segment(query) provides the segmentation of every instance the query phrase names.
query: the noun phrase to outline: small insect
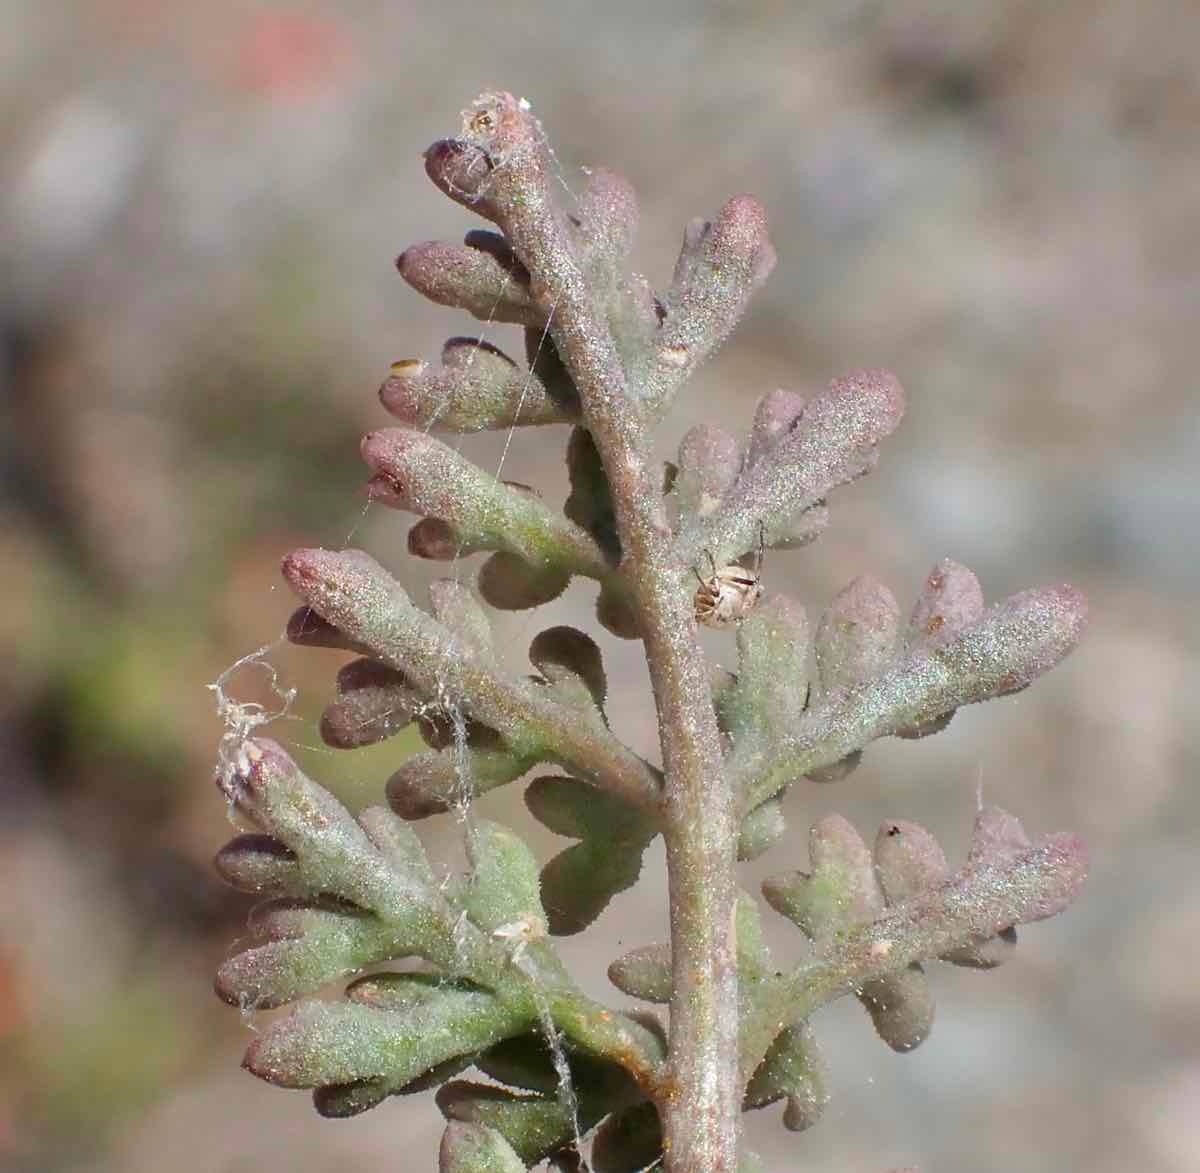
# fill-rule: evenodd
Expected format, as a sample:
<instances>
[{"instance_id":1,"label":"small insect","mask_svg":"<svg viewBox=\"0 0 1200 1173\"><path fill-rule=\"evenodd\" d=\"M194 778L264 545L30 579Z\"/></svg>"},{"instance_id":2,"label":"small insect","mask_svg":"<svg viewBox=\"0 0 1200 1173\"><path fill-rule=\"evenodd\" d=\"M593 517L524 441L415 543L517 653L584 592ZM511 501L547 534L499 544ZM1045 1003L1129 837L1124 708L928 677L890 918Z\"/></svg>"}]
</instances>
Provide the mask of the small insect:
<instances>
[{"instance_id":1,"label":"small insect","mask_svg":"<svg viewBox=\"0 0 1200 1173\"><path fill-rule=\"evenodd\" d=\"M694 596L694 612L697 622L714 629L723 629L738 625L755 608L763 593L761 571L765 541L764 529L760 525L760 540L753 572L735 563L717 568L712 552L707 552L712 575L704 579L697 570L693 570L700 584Z\"/></svg>"}]
</instances>

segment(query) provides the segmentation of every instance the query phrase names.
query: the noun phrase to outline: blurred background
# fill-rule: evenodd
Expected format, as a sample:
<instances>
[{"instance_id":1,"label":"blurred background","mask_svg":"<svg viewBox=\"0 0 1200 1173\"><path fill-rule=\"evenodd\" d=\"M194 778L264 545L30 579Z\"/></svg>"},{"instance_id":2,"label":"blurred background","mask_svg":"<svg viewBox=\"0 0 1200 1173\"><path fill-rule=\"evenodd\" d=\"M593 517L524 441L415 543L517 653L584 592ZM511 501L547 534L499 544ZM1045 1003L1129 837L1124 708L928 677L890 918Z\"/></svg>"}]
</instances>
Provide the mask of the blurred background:
<instances>
[{"instance_id":1,"label":"blurred background","mask_svg":"<svg viewBox=\"0 0 1200 1173\"><path fill-rule=\"evenodd\" d=\"M436 355L443 339L479 325L423 302L395 276L392 257L415 239L455 239L475 224L425 181L419 154L480 90L503 87L531 99L556 147L565 185L579 189L578 167L599 162L628 173L644 199L639 267L665 284L686 220L747 189L769 206L780 265L739 331L663 427L663 456L698 417L744 431L758 396L778 385L804 391L860 366L890 366L909 389L910 413L875 474L833 498L834 526L814 548L767 555L767 588L797 593L815 612L855 574L879 574L907 607L931 565L947 555L974 567L990 597L1068 579L1090 595L1093 624L1081 651L1026 694L961 713L946 733L918 743L878 742L845 784L794 789L786 801L795 839L746 870L745 883L806 862L807 824L837 808L869 835L888 816L923 820L960 859L981 788L1035 831L1078 828L1093 850L1093 878L1078 907L1028 931L1013 963L989 975L937 966L938 1026L921 1050L899 1057L878 1043L858 1005L838 1004L815 1022L832 1070L833 1101L811 1134L785 1134L773 1109L748 1119L751 1141L778 1169L1180 1173L1200 1167L1200 1054L1197 692L1200 688L1197 337L1200 314L1200 8L1191 0L840 2L505 3L5 0L0 45L0 583L0 1166L17 1170L233 1171L433 1168L440 1122L429 1097L393 1101L349 1123L318 1120L306 1095L266 1087L237 1066L255 1022L216 1002L210 977L243 926L248 901L219 885L209 859L231 832L211 777L221 725L208 684L246 652L277 641L291 607L277 561L293 545L365 546L417 593L439 568L405 559L406 517L364 503L357 436L388 421L374 394L393 359ZM322 748L312 723L331 695L338 654L275 647L264 656L298 699L269 731L354 808L372 803L410 741L342 755ZM615 953L665 934L660 852L651 854L644 884L563 949L586 989L620 1003L602 972ZM640 752L655 753L638 648L604 635L616 727ZM561 434L516 434L504 474L562 495ZM589 622L594 590L576 586L545 612L499 619L504 642L520 652L541 625ZM544 856L563 845L525 816L516 787L482 800L488 813L524 829ZM226 683L231 696L270 700L266 670L248 667ZM464 450L494 470L505 437L468 437ZM431 850L452 859L458 832L431 821ZM780 959L800 956L796 934L770 920ZM485 327L486 338L519 353L512 328ZM712 656L732 663L731 640L713 636Z\"/></svg>"}]
</instances>

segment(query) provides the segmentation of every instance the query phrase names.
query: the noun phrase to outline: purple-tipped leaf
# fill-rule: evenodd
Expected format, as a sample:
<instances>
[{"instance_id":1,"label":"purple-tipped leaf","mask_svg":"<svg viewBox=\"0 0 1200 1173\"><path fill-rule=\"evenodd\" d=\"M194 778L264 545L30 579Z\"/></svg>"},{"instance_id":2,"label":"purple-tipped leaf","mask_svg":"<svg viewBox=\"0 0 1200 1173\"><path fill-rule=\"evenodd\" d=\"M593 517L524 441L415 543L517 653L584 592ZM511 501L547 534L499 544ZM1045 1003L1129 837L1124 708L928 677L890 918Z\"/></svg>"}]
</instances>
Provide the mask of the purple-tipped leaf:
<instances>
[{"instance_id":1,"label":"purple-tipped leaf","mask_svg":"<svg viewBox=\"0 0 1200 1173\"><path fill-rule=\"evenodd\" d=\"M441 191L452 199L489 220L497 220L496 209L490 197L493 163L487 152L477 145L460 139L449 139L436 141L425 152L425 169L428 176Z\"/></svg>"},{"instance_id":2,"label":"purple-tipped leaf","mask_svg":"<svg viewBox=\"0 0 1200 1173\"><path fill-rule=\"evenodd\" d=\"M761 397L756 408L746 459L747 466L752 465L775 446L795 425L802 415L807 400L803 395L782 389L777 389Z\"/></svg>"},{"instance_id":3,"label":"purple-tipped leaf","mask_svg":"<svg viewBox=\"0 0 1200 1173\"><path fill-rule=\"evenodd\" d=\"M664 297L665 317L659 334L656 361L647 378L646 397L660 413L687 376L729 336L745 311L752 294L767 280L777 257L769 238L765 209L753 196L743 195L728 200L711 223L700 220L690 222L670 289Z\"/></svg>"},{"instance_id":4,"label":"purple-tipped leaf","mask_svg":"<svg viewBox=\"0 0 1200 1173\"><path fill-rule=\"evenodd\" d=\"M239 891L274 896L303 896L308 890L295 855L290 849L270 835L258 834L237 835L216 854L214 865L221 878Z\"/></svg>"},{"instance_id":5,"label":"purple-tipped leaf","mask_svg":"<svg viewBox=\"0 0 1200 1173\"><path fill-rule=\"evenodd\" d=\"M260 916L254 924L262 943L253 945L225 961L218 970L214 986L219 997L233 1006L260 1009L281 1006L371 964L389 958L396 945L396 932L372 916L340 913L318 908L286 906Z\"/></svg>"},{"instance_id":6,"label":"purple-tipped leaf","mask_svg":"<svg viewBox=\"0 0 1200 1173\"><path fill-rule=\"evenodd\" d=\"M331 747L347 749L375 744L391 737L408 726L422 707L423 702L401 673L369 659L358 659L342 667L337 676L338 699L324 710L320 724L321 739Z\"/></svg>"},{"instance_id":7,"label":"purple-tipped leaf","mask_svg":"<svg viewBox=\"0 0 1200 1173\"><path fill-rule=\"evenodd\" d=\"M705 517L714 512L736 481L742 464L741 447L736 438L716 425L702 424L694 427L686 433L680 445L677 468L671 499L678 518L691 520ZM703 572L707 576L709 569L705 568Z\"/></svg>"},{"instance_id":8,"label":"purple-tipped leaf","mask_svg":"<svg viewBox=\"0 0 1200 1173\"><path fill-rule=\"evenodd\" d=\"M431 435L395 427L367 434L361 443L362 456L374 475L368 489L371 497L395 508L442 519L473 549L496 549L515 554L535 567L602 577L611 572L607 560L591 538L532 494L498 480Z\"/></svg>"},{"instance_id":9,"label":"purple-tipped leaf","mask_svg":"<svg viewBox=\"0 0 1200 1173\"><path fill-rule=\"evenodd\" d=\"M379 393L384 407L403 422L422 431L461 433L492 429L570 422L578 413L577 400L556 397L534 372L518 366L498 349L476 339L454 338L445 343L440 367L416 359L394 363Z\"/></svg>"},{"instance_id":10,"label":"purple-tipped leaf","mask_svg":"<svg viewBox=\"0 0 1200 1173\"><path fill-rule=\"evenodd\" d=\"M457 246L441 242L427 242L411 246L396 259L396 267L406 282L415 290L436 304L464 310L481 321L508 323L540 328L545 325L546 313L531 297L528 275L514 258L509 265L495 250L468 245Z\"/></svg>"},{"instance_id":11,"label":"purple-tipped leaf","mask_svg":"<svg viewBox=\"0 0 1200 1173\"><path fill-rule=\"evenodd\" d=\"M951 871L944 853L932 834L918 824L899 820L890 820L882 825L876 839L874 852L877 872L889 905L896 905L917 897L927 890L945 882ZM989 940L965 946L943 955L942 960L970 968L994 968L1010 958L1016 946L1016 929L1009 928ZM982 819L987 826L999 828L1002 821L981 811L976 823L977 833ZM1009 855L1017 854L1029 846L1029 840L1024 837L1020 847ZM1005 821L1012 818L998 811ZM1012 819L1018 830L1021 824ZM969 857L968 866L976 858Z\"/></svg>"},{"instance_id":12,"label":"purple-tipped leaf","mask_svg":"<svg viewBox=\"0 0 1200 1173\"><path fill-rule=\"evenodd\" d=\"M329 893L386 916L401 915L417 896L402 879L393 873L359 824L329 792L310 780L278 744L263 737L245 741L231 769L218 778L219 786L239 811L295 854L304 885L313 893Z\"/></svg>"},{"instance_id":13,"label":"purple-tipped leaf","mask_svg":"<svg viewBox=\"0 0 1200 1173\"><path fill-rule=\"evenodd\" d=\"M458 751L451 747L443 751L424 752L409 757L387 782L386 793L391 809L406 820L417 820L463 806L474 798L518 779L535 764L536 758L516 754L507 748L475 749L468 747Z\"/></svg>"},{"instance_id":14,"label":"purple-tipped leaf","mask_svg":"<svg viewBox=\"0 0 1200 1173\"><path fill-rule=\"evenodd\" d=\"M617 172L602 167L589 170L584 190L578 198L575 209L582 246L583 260L594 280L616 282L633 247L638 225L639 211L636 194L629 180Z\"/></svg>"},{"instance_id":15,"label":"purple-tipped leaf","mask_svg":"<svg viewBox=\"0 0 1200 1173\"><path fill-rule=\"evenodd\" d=\"M1086 625L1087 603L1080 592L1069 586L1028 590L988 609L979 621L939 648L918 651L885 672L812 707L797 727L786 731L769 751L750 756L730 768L745 788L745 802L754 806L796 777L827 768L880 737L933 729L957 708L1018 691L1061 661L1076 646Z\"/></svg>"},{"instance_id":16,"label":"purple-tipped leaf","mask_svg":"<svg viewBox=\"0 0 1200 1173\"><path fill-rule=\"evenodd\" d=\"M764 528L768 544L789 537L802 514L825 500L831 490L866 473L875 465L878 443L897 427L904 413L905 397L899 382L890 372L871 370L834 380L826 390L809 401L792 427L745 469L735 488L704 527L688 531L683 537L681 556L692 561L700 549L710 548L718 559L739 555L753 546Z\"/></svg>"},{"instance_id":17,"label":"purple-tipped leaf","mask_svg":"<svg viewBox=\"0 0 1200 1173\"><path fill-rule=\"evenodd\" d=\"M580 722L576 714L536 688L504 677L492 666L479 663L464 650L448 655L454 639L441 624L414 606L400 585L363 551L294 550L283 562L284 576L295 591L329 621L368 648L372 657L403 672L426 696L461 706L468 717L498 732L515 752L567 765L588 779L638 805L654 801L660 786L656 773L597 722Z\"/></svg>"},{"instance_id":18,"label":"purple-tipped leaf","mask_svg":"<svg viewBox=\"0 0 1200 1173\"><path fill-rule=\"evenodd\" d=\"M865 574L854 580L835 597L821 617L815 638L816 661L821 685L826 693L847 689L879 675L892 664L896 657L899 628L899 609L895 598L884 584Z\"/></svg>"},{"instance_id":19,"label":"purple-tipped leaf","mask_svg":"<svg viewBox=\"0 0 1200 1173\"><path fill-rule=\"evenodd\" d=\"M899 904L944 881L951 872L943 850L931 833L918 824L902 820L889 820L882 825L876 837L874 849L875 867L888 905Z\"/></svg>"},{"instance_id":20,"label":"purple-tipped leaf","mask_svg":"<svg viewBox=\"0 0 1200 1173\"><path fill-rule=\"evenodd\" d=\"M1086 625L1086 602L1079 591L1068 586L1025 591L989 608L977 622L937 648L917 654L879 683L897 696L896 712L889 732L924 726L961 706L1020 691L1057 664L1076 647Z\"/></svg>"},{"instance_id":21,"label":"purple-tipped leaf","mask_svg":"<svg viewBox=\"0 0 1200 1173\"><path fill-rule=\"evenodd\" d=\"M980 620L985 610L983 593L977 577L967 567L946 558L929 573L910 619L906 642L910 649L932 649L944 644Z\"/></svg>"},{"instance_id":22,"label":"purple-tipped leaf","mask_svg":"<svg viewBox=\"0 0 1200 1173\"><path fill-rule=\"evenodd\" d=\"M302 606L293 612L287 621L286 634L288 641L298 646L361 652L367 650L323 617L312 606Z\"/></svg>"}]
</instances>

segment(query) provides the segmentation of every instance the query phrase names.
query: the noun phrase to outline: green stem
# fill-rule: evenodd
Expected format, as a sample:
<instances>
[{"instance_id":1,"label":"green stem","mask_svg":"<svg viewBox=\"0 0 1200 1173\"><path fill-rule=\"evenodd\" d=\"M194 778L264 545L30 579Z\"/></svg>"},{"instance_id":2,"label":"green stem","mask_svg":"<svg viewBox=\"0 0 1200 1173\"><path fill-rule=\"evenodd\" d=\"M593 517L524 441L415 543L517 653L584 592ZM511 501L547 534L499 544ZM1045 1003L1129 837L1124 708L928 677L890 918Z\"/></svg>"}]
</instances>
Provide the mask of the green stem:
<instances>
[{"instance_id":1,"label":"green stem","mask_svg":"<svg viewBox=\"0 0 1200 1173\"><path fill-rule=\"evenodd\" d=\"M490 175L489 197L516 252L531 274L531 289L549 314L551 337L580 394L584 420L600 454L608 478L623 555L622 565L639 618L657 710L665 776L663 807L671 906L673 985L668 1072L658 1106L663 1121L665 1166L669 1173L735 1173L741 1110L737 1050L738 1010L734 930L736 810L726 778L704 656L698 642L687 569L672 558L672 538L662 505L660 473L652 463L640 405L627 387L624 369L604 314L597 308L562 213L554 204L544 145L537 122L510 95L492 95L477 104L474 125L491 156L504 162Z\"/></svg>"}]
</instances>

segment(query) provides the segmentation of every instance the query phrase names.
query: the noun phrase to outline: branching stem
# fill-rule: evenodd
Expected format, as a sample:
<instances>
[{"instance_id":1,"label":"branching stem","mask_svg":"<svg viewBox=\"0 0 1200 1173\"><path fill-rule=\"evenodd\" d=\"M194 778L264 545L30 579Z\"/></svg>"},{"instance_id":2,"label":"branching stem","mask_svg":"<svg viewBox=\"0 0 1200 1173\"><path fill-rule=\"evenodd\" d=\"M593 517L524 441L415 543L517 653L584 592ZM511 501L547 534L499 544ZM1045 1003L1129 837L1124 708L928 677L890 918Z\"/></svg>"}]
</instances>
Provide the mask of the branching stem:
<instances>
[{"instance_id":1,"label":"branching stem","mask_svg":"<svg viewBox=\"0 0 1200 1173\"><path fill-rule=\"evenodd\" d=\"M898 973L914 962L939 958L960 947L985 941L1005 928L1054 915L1072 902L1086 879L1087 855L1080 838L1071 834L1048 835L1025 851L1005 858L990 857L874 921L836 939L814 960L768 980L756 991L755 1004L743 1019L741 1041L744 1071L752 1074L781 1030L806 1018L822 1006L885 975Z\"/></svg>"},{"instance_id":2,"label":"branching stem","mask_svg":"<svg viewBox=\"0 0 1200 1173\"><path fill-rule=\"evenodd\" d=\"M497 94L476 108L487 130L480 142L501 164L494 173L488 195L515 250L531 274L531 288L550 313L549 333L580 394L583 415L607 474L623 555L622 563L640 623L657 710L665 778L662 827L667 847L674 980L667 1081L658 1106L662 1117L666 1168L671 1173L731 1173L736 1168L741 1092L739 1088L736 951L733 931L737 810L723 769L721 744L687 584L689 568L676 564L662 502L660 473L652 464L639 400L630 392L609 324L592 297L563 214L554 204L545 148L537 121L510 96Z\"/></svg>"}]
</instances>

